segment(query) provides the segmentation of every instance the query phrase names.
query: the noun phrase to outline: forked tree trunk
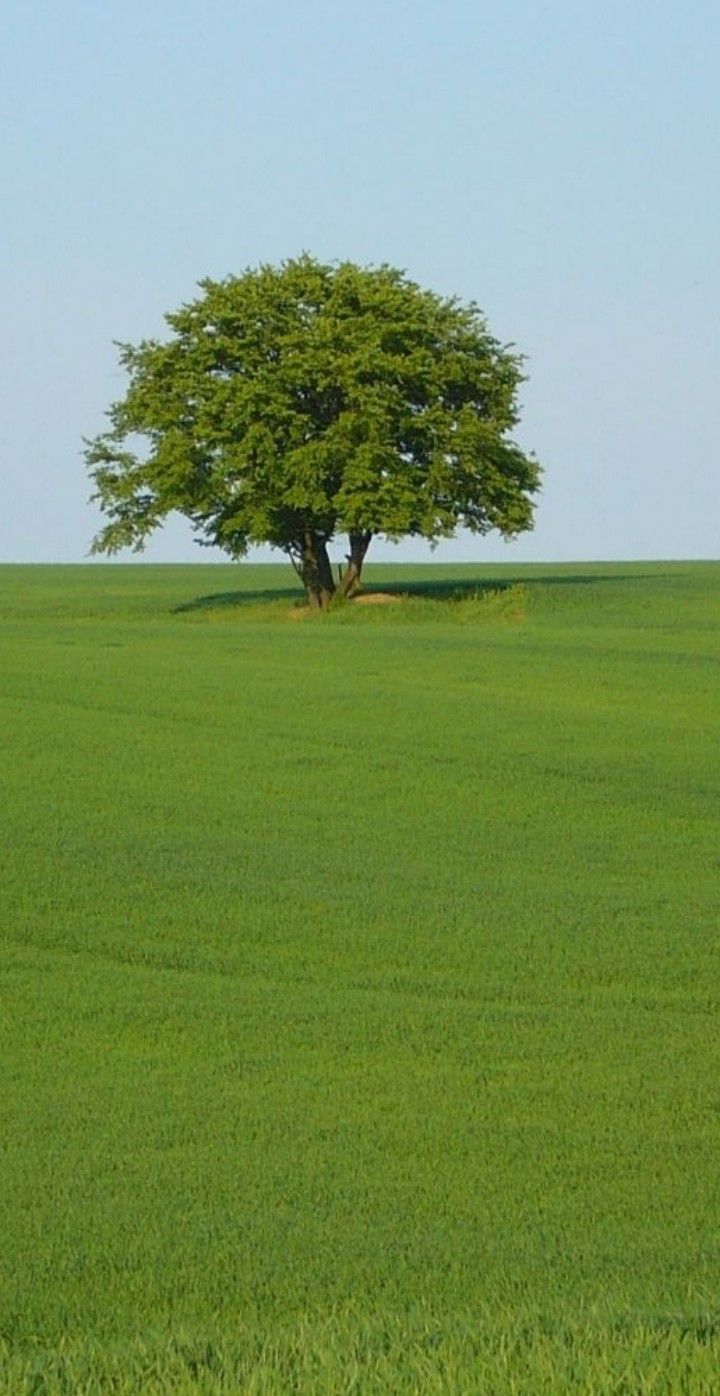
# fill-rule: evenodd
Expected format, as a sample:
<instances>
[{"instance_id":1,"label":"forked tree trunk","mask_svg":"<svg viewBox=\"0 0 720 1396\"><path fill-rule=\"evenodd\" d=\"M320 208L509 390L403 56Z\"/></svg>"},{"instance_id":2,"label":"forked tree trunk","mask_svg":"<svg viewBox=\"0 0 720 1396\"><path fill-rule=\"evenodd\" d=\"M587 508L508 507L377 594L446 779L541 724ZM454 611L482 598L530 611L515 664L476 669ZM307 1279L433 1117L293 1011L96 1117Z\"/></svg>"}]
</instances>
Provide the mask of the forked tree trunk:
<instances>
[{"instance_id":1,"label":"forked tree trunk","mask_svg":"<svg viewBox=\"0 0 720 1396\"><path fill-rule=\"evenodd\" d=\"M372 536L370 532L351 532L349 536L350 550L347 556L347 567L341 579L340 587L342 596L351 596L358 588L360 584L363 564Z\"/></svg>"},{"instance_id":2,"label":"forked tree trunk","mask_svg":"<svg viewBox=\"0 0 720 1396\"><path fill-rule=\"evenodd\" d=\"M371 532L353 532L349 534L350 551L347 555L347 567L343 573L340 569L340 581L337 589L328 553L326 537L313 530L306 530L287 551L305 589L308 604L311 608L326 610L338 589L341 596L350 597L356 592L360 584L363 564L372 536Z\"/></svg>"}]
</instances>

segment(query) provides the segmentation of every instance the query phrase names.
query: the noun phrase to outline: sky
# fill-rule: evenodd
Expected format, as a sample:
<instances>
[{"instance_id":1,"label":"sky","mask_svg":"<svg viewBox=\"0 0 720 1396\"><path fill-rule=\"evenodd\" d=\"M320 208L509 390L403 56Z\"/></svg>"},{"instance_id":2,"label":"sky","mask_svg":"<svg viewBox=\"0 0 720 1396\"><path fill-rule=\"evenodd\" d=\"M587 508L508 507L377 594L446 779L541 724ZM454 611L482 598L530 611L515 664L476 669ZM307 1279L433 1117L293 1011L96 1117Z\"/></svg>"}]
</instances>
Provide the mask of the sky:
<instances>
[{"instance_id":1,"label":"sky","mask_svg":"<svg viewBox=\"0 0 720 1396\"><path fill-rule=\"evenodd\" d=\"M0 561L82 561L100 521L89 501L81 439L102 430L107 405L125 392L113 342L163 334L163 313L194 297L197 281L309 251L322 259L395 264L425 286L480 303L495 336L527 355L518 442L536 453L546 472L534 531L513 542L462 536L437 548L435 560L547 560L718 557L720 513L720 6L716 0L228 0L84 0L5 0L0 25L0 173L4 202L0 271L4 332L0 338ZM149 561L209 561L180 519L170 521L143 555ZM431 555L418 543L378 544L373 556L400 560Z\"/></svg>"}]
</instances>

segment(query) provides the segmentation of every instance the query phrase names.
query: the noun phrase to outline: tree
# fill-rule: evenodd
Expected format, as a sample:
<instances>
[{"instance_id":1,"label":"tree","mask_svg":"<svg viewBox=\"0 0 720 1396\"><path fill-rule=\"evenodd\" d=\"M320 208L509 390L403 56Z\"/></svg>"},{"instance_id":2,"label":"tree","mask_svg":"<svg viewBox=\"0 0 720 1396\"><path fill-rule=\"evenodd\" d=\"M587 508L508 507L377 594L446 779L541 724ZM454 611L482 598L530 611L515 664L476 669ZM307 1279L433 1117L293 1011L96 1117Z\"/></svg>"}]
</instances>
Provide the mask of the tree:
<instances>
[{"instance_id":1,"label":"tree","mask_svg":"<svg viewBox=\"0 0 720 1396\"><path fill-rule=\"evenodd\" d=\"M285 551L299 574L311 605L326 608L336 590L348 596L359 587L364 558L375 534L394 540L410 535L433 541L451 536L459 526L481 535L494 528L508 538L532 526L532 496L539 486L540 466L512 441L522 359L491 336L479 308L426 291L389 266L363 268L348 262L326 266L306 254L276 267L265 265L222 281L202 280L199 297L166 317L170 338L117 346L130 382L124 397L109 409L109 429L85 446L97 502L109 520L93 543L93 551L113 553L126 546L141 551L147 537L172 510L190 519L198 540L240 559L251 544L269 543ZM338 533L349 537L347 563L336 584L327 545Z\"/></svg>"}]
</instances>

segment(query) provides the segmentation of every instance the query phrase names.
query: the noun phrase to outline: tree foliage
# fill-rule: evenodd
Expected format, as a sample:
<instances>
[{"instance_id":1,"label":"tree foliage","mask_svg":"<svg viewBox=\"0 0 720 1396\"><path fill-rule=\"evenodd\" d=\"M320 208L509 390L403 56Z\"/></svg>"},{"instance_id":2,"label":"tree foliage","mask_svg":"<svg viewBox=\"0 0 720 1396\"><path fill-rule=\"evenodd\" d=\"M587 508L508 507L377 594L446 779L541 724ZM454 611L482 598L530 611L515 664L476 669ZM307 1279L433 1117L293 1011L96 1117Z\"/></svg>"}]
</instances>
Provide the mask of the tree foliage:
<instances>
[{"instance_id":1,"label":"tree foliage","mask_svg":"<svg viewBox=\"0 0 720 1396\"><path fill-rule=\"evenodd\" d=\"M520 357L491 336L479 308L426 291L389 266L325 265L306 255L276 267L265 265L222 281L202 280L198 298L167 316L169 338L119 345L121 363L130 377L126 395L109 409L109 430L87 444L86 456L106 524L94 542L93 552L115 552L127 545L137 550L172 510L191 520L197 539L240 559L251 544L270 543L290 555L313 605L326 606L336 587L326 547L338 533L349 537L348 563L340 584L346 593L358 586L365 554L372 537L442 539L463 527L479 535L496 528L508 538L532 526L532 497L539 485L539 465L511 440L522 374Z\"/></svg>"}]
</instances>

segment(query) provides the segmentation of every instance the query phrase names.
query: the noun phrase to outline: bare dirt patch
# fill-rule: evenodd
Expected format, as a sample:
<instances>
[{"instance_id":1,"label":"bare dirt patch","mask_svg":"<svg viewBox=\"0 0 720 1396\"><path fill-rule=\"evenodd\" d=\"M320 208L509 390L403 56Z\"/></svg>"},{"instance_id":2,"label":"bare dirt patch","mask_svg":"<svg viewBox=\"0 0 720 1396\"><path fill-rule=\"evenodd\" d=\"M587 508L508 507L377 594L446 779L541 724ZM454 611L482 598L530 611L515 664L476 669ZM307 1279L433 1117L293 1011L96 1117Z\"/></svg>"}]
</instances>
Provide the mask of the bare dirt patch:
<instances>
[{"instance_id":1,"label":"bare dirt patch","mask_svg":"<svg viewBox=\"0 0 720 1396\"><path fill-rule=\"evenodd\" d=\"M362 592L348 599L347 604L354 606L378 606L401 603L405 598L400 594L380 592L372 592L366 593ZM286 613L291 620L298 621L323 613L314 610L305 604L296 604Z\"/></svg>"},{"instance_id":2,"label":"bare dirt patch","mask_svg":"<svg viewBox=\"0 0 720 1396\"><path fill-rule=\"evenodd\" d=\"M396 604L400 603L403 599L401 595L382 592L373 592L369 593L360 593L352 598L352 605L379 605Z\"/></svg>"}]
</instances>

